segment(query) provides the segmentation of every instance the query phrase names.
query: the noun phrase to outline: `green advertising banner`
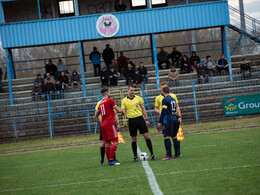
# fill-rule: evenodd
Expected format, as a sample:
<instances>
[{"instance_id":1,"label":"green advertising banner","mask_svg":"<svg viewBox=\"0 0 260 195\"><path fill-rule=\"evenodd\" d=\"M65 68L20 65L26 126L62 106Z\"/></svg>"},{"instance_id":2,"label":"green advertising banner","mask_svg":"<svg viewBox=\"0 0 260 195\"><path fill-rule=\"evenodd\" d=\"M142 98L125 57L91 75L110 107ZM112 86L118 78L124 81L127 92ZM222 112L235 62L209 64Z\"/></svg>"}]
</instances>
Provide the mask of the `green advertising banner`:
<instances>
[{"instance_id":1,"label":"green advertising banner","mask_svg":"<svg viewBox=\"0 0 260 195\"><path fill-rule=\"evenodd\" d=\"M225 116L232 116L249 114L253 114L260 113L260 94L254 94L252 95L245 95L241 96L225 97L223 99L223 104L224 108Z\"/></svg>"}]
</instances>

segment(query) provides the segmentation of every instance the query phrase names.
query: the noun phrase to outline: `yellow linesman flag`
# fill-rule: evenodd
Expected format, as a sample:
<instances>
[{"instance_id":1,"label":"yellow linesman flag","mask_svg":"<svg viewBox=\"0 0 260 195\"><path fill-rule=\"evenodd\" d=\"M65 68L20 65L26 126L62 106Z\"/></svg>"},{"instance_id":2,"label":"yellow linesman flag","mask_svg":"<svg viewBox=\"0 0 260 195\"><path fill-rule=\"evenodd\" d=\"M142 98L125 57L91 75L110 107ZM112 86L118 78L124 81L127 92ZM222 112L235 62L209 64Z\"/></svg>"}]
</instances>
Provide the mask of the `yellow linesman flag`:
<instances>
[{"instance_id":1,"label":"yellow linesman flag","mask_svg":"<svg viewBox=\"0 0 260 195\"><path fill-rule=\"evenodd\" d=\"M177 134L177 140L179 141L183 141L184 139L184 135L183 134L181 125L180 124Z\"/></svg>"},{"instance_id":2,"label":"yellow linesman flag","mask_svg":"<svg viewBox=\"0 0 260 195\"><path fill-rule=\"evenodd\" d=\"M121 132L118 132L118 139L119 143L123 143L126 144L125 140L124 139L121 134Z\"/></svg>"}]
</instances>

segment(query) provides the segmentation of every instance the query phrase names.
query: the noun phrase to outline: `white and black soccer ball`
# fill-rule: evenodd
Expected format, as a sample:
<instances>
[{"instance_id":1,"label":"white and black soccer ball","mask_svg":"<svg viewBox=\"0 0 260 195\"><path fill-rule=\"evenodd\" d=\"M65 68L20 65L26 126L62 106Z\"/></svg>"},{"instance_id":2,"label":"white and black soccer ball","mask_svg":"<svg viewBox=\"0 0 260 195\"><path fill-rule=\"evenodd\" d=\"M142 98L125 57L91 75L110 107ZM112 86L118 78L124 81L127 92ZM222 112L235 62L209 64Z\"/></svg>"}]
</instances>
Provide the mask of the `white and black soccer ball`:
<instances>
[{"instance_id":1,"label":"white and black soccer ball","mask_svg":"<svg viewBox=\"0 0 260 195\"><path fill-rule=\"evenodd\" d=\"M149 156L147 153L143 152L142 152L139 157L140 157L140 160L143 161L147 161Z\"/></svg>"}]
</instances>

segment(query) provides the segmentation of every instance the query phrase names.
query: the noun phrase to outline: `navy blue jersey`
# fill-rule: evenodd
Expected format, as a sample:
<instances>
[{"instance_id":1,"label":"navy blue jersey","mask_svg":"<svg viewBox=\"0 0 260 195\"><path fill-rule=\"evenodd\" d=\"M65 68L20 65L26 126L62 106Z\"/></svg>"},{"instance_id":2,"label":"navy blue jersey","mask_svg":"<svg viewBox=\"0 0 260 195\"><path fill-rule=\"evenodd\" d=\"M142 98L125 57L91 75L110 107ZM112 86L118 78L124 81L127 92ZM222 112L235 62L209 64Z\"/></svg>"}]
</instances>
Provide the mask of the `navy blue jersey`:
<instances>
[{"instance_id":1,"label":"navy blue jersey","mask_svg":"<svg viewBox=\"0 0 260 195\"><path fill-rule=\"evenodd\" d=\"M174 120L174 121L176 120L177 122L177 117L175 113L176 113L176 105L177 105L175 100L172 96L168 95L162 100L162 108L161 115L159 121L159 123L164 123L164 124L168 122L170 120Z\"/></svg>"}]
</instances>

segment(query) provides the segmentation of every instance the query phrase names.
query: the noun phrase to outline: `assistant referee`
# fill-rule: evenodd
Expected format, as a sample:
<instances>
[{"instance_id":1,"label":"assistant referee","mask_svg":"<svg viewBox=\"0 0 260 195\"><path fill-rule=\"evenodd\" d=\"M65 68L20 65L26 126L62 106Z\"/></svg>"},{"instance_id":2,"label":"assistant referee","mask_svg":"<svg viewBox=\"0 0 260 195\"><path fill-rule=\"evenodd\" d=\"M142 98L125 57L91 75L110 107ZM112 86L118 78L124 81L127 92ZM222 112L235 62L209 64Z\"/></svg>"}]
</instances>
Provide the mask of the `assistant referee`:
<instances>
[{"instance_id":1,"label":"assistant referee","mask_svg":"<svg viewBox=\"0 0 260 195\"><path fill-rule=\"evenodd\" d=\"M135 94L135 87L129 85L128 90L128 96L123 99L121 103L121 109L124 109L129 120L128 122L129 130L130 135L132 140L132 149L134 156L134 162L138 162L137 153L137 129L139 129L140 134L143 134L143 136L146 141L146 143L151 155L151 160L155 160L154 156L152 144L148 132L148 128L147 126L149 125L148 116L144 106L144 102L142 98L136 95Z\"/></svg>"}]
</instances>

